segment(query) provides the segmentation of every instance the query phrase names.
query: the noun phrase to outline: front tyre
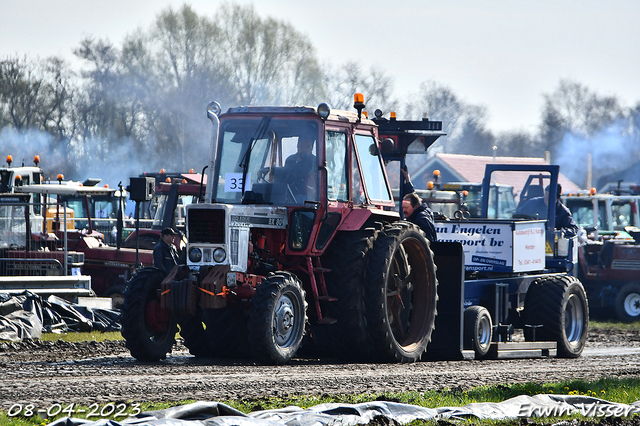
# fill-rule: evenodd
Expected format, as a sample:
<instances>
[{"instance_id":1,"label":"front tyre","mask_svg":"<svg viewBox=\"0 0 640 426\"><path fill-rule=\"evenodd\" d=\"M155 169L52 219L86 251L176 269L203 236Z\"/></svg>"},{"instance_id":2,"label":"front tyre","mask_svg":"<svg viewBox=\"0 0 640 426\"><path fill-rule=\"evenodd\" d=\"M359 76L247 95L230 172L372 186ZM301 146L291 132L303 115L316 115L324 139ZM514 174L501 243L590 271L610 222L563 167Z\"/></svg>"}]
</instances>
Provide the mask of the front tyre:
<instances>
[{"instance_id":1,"label":"front tyre","mask_svg":"<svg viewBox=\"0 0 640 426\"><path fill-rule=\"evenodd\" d=\"M492 340L492 332L493 332L491 316L488 310L482 306L474 305L465 309L464 314L464 345L465 349L474 350L477 359L481 359L486 357L490 349Z\"/></svg>"},{"instance_id":2,"label":"front tyre","mask_svg":"<svg viewBox=\"0 0 640 426\"><path fill-rule=\"evenodd\" d=\"M407 222L397 222L385 226L376 236L373 247L369 255L365 281L365 308L367 327L376 358L383 362L414 362L420 360L430 340L435 323L437 296L436 269L429 243L417 226Z\"/></svg>"},{"instance_id":3,"label":"front tyre","mask_svg":"<svg viewBox=\"0 0 640 426\"><path fill-rule=\"evenodd\" d=\"M525 324L537 327L535 332L536 340L541 341L548 340L557 342L558 357L575 358L581 355L586 343L589 323L589 312L586 294L582 284L577 278L567 275L544 277L536 281L530 286L525 299ZM525 339L531 341L534 332L532 327L525 327Z\"/></svg>"},{"instance_id":4,"label":"front tyre","mask_svg":"<svg viewBox=\"0 0 640 426\"><path fill-rule=\"evenodd\" d=\"M280 272L268 277L262 284L258 286L256 295L252 297L249 319L249 323L251 350L254 357L259 360L267 363L286 364L291 360L300 347L305 330L307 305L305 299L305 293L299 280L292 274L285 272Z\"/></svg>"},{"instance_id":5,"label":"front tyre","mask_svg":"<svg viewBox=\"0 0 640 426\"><path fill-rule=\"evenodd\" d=\"M622 287L616 296L615 303L615 309L618 319L623 322L629 323L640 320L640 285L635 283L631 283Z\"/></svg>"},{"instance_id":6,"label":"front tyre","mask_svg":"<svg viewBox=\"0 0 640 426\"><path fill-rule=\"evenodd\" d=\"M153 362L166 358L166 354L170 352L175 340L175 335L177 331L177 326L175 318L168 309L161 308L159 291L161 283L165 276L162 272L155 268L144 268L128 282L121 311L121 333L132 356L141 361Z\"/></svg>"}]
</instances>

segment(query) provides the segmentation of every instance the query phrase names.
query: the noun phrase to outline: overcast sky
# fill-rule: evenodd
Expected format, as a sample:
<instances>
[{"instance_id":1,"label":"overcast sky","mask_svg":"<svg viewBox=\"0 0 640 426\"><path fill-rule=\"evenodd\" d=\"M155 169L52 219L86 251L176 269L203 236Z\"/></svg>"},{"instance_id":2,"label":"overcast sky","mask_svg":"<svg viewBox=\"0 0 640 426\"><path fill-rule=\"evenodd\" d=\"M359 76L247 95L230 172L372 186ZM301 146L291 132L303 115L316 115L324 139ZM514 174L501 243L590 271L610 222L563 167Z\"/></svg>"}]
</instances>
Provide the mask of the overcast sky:
<instances>
[{"instance_id":1,"label":"overcast sky","mask_svg":"<svg viewBox=\"0 0 640 426\"><path fill-rule=\"evenodd\" d=\"M640 1L634 0L525 0L446 0L365 1L331 0L315 1L293 0L234 0L240 4L254 4L258 13L291 23L297 30L307 35L317 50L320 59L338 65L350 60L360 62L367 70L372 66L379 66L394 78L395 96L402 97L417 93L421 82L434 81L448 86L465 102L486 107L489 115L488 129L495 131L522 130L535 131L539 125L544 93L553 93L561 79L569 79L583 84L600 95L616 95L626 107L640 103ZM98 1L76 0L0 0L0 59L14 54L44 57L56 55L72 59L72 51L83 37L107 38L118 46L125 35L139 27L148 29L159 12L172 5L176 9L186 2L166 0L116 0ZM212 16L223 0L192 0L187 2L201 15Z\"/></svg>"}]
</instances>

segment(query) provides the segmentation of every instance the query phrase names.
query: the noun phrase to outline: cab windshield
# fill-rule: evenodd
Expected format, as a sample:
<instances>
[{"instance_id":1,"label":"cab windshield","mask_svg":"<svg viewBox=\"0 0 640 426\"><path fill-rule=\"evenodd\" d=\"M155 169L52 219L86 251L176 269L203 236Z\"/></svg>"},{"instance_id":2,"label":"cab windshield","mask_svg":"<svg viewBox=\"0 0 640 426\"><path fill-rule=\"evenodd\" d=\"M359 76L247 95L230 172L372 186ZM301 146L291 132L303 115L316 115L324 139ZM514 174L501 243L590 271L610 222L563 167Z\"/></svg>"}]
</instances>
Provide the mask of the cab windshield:
<instances>
[{"instance_id":1,"label":"cab windshield","mask_svg":"<svg viewBox=\"0 0 640 426\"><path fill-rule=\"evenodd\" d=\"M287 119L259 116L255 118L227 119L221 123L219 143L218 171L214 184L214 200L221 203L238 204L269 204L295 206L301 206L306 201L318 201L318 164L317 153L319 137L319 126L316 120Z\"/></svg>"}]
</instances>

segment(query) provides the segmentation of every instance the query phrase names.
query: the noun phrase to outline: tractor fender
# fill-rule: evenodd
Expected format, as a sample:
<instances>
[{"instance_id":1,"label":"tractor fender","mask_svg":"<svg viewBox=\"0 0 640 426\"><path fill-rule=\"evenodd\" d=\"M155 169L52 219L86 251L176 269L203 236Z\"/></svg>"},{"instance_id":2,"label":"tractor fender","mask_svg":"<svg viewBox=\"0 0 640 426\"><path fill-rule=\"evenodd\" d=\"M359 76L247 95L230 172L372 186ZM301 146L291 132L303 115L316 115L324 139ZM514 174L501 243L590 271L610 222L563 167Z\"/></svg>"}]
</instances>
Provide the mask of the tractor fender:
<instances>
[{"instance_id":1,"label":"tractor fender","mask_svg":"<svg viewBox=\"0 0 640 426\"><path fill-rule=\"evenodd\" d=\"M371 210L367 209L352 209L347 216L343 221L338 228L339 231L355 231L360 230L362 226L372 214Z\"/></svg>"}]
</instances>

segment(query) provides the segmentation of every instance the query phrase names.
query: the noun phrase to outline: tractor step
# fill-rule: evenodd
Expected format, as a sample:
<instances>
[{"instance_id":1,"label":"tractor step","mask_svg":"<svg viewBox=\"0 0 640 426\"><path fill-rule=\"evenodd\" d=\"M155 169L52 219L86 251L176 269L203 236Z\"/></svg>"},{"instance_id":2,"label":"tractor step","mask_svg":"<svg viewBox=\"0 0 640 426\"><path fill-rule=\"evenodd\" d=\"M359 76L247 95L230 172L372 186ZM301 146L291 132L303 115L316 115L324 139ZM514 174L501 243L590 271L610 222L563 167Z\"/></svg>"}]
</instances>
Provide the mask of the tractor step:
<instances>
[{"instance_id":1,"label":"tractor step","mask_svg":"<svg viewBox=\"0 0 640 426\"><path fill-rule=\"evenodd\" d=\"M327 268L319 267L314 267L313 270L315 272L327 273L331 272L331 269Z\"/></svg>"},{"instance_id":2,"label":"tractor step","mask_svg":"<svg viewBox=\"0 0 640 426\"><path fill-rule=\"evenodd\" d=\"M338 320L334 318L324 317L318 322L321 324L335 324L337 321Z\"/></svg>"},{"instance_id":3,"label":"tractor step","mask_svg":"<svg viewBox=\"0 0 640 426\"><path fill-rule=\"evenodd\" d=\"M336 297L330 296L318 296L318 300L332 302L334 302L338 300Z\"/></svg>"}]
</instances>

